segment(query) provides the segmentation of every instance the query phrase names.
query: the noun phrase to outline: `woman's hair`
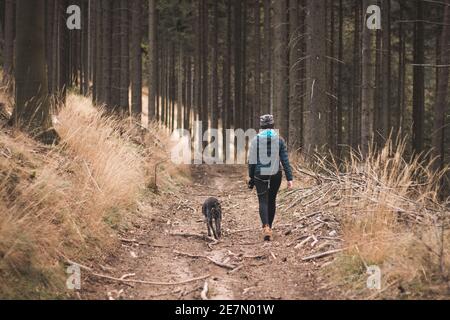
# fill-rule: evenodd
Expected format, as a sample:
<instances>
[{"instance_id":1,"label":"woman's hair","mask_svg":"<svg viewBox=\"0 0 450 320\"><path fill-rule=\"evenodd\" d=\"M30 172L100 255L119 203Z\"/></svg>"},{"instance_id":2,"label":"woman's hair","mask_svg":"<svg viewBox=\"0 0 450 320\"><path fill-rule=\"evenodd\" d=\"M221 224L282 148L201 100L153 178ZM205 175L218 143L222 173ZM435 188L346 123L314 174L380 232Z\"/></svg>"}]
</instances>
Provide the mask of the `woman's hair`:
<instances>
[{"instance_id":1,"label":"woman's hair","mask_svg":"<svg viewBox=\"0 0 450 320\"><path fill-rule=\"evenodd\" d=\"M263 124L265 125L261 125L261 129L274 129L274 124Z\"/></svg>"}]
</instances>

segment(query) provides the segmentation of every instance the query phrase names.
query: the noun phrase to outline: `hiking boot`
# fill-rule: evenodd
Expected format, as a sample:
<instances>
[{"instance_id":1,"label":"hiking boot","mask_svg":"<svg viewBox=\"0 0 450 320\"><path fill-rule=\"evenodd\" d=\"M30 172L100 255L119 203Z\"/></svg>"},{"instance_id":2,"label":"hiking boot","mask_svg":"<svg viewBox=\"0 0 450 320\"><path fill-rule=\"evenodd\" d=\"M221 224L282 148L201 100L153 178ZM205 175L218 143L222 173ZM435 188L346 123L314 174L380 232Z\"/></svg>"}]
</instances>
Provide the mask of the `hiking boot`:
<instances>
[{"instance_id":1,"label":"hiking boot","mask_svg":"<svg viewBox=\"0 0 450 320\"><path fill-rule=\"evenodd\" d=\"M273 234L272 230L269 225L265 225L263 228L263 231L264 241L272 241L273 239Z\"/></svg>"}]
</instances>

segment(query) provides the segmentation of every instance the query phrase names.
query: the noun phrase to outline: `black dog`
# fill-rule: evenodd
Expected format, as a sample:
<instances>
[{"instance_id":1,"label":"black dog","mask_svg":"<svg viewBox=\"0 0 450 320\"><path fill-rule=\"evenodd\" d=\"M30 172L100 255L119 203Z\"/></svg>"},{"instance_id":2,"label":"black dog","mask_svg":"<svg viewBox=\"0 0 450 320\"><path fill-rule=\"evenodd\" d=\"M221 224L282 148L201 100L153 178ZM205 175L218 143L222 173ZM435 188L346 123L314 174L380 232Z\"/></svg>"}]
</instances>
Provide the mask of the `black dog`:
<instances>
[{"instance_id":1,"label":"black dog","mask_svg":"<svg viewBox=\"0 0 450 320\"><path fill-rule=\"evenodd\" d=\"M215 239L219 239L221 236L221 228L222 212L220 203L218 199L210 197L203 203L202 210L208 230L208 236L211 236L211 229ZM214 224L212 223L214 219Z\"/></svg>"}]
</instances>

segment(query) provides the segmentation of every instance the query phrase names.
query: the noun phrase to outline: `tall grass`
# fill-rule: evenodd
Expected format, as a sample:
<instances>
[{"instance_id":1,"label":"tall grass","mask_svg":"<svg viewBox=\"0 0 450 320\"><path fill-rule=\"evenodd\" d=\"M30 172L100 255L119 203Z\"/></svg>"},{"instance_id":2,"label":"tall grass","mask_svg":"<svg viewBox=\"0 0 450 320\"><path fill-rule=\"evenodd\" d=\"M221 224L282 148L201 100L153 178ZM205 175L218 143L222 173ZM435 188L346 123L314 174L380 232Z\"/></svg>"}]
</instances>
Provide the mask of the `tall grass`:
<instances>
[{"instance_id":1,"label":"tall grass","mask_svg":"<svg viewBox=\"0 0 450 320\"><path fill-rule=\"evenodd\" d=\"M32 298L63 297L67 294L64 289L65 277L63 265L64 257L84 261L109 255L116 246L116 230L126 228L130 214L135 208L149 179L148 168L166 153L163 140L160 146L148 146L136 142L136 128L123 121L108 115L100 109L94 108L88 98L69 94L66 104L56 118L55 127L61 138L61 144L55 147L49 147L39 144L20 132L0 132L0 279L0 298ZM168 135L158 131L155 126L141 135L143 142L152 140L151 135L159 135L160 140L168 139Z\"/></svg>"},{"instance_id":2,"label":"tall grass","mask_svg":"<svg viewBox=\"0 0 450 320\"><path fill-rule=\"evenodd\" d=\"M325 269L335 284L343 289L344 297L366 298L370 297L407 298L418 298L426 296L444 297L449 295L450 259L450 199L442 199L442 179L448 172L448 168L438 171L434 170L434 165L427 154L408 158L406 151L406 142L388 140L382 150L376 150L372 147L367 155L362 156L360 152L351 152L347 158L338 162L332 156L326 157L319 155L311 156L304 153L292 155L293 168L301 187L281 195L280 206L285 211L305 214L312 213L320 213L321 218L333 223L332 227L338 236L331 245L343 249ZM372 265L380 268L382 284L381 292L367 289L368 269ZM323 233L327 236L328 228L313 231L319 236ZM303 232L308 233L309 228L305 228ZM314 218L311 223L317 222Z\"/></svg>"},{"instance_id":3,"label":"tall grass","mask_svg":"<svg viewBox=\"0 0 450 320\"><path fill-rule=\"evenodd\" d=\"M448 203L440 201L439 196L440 181L447 169L438 172L434 170L432 162L424 160L428 157L416 156L409 160L404 159L406 143L402 142L396 144L392 141L388 141L385 147L377 153L372 151L366 157L353 153L343 165L343 170L335 170L334 178L342 201L334 210L342 224L342 235L347 249L337 260L333 272L340 280L353 285L363 293L373 295L373 291L365 290L366 270L368 266L375 265L381 268L384 292L392 298L408 293L414 298L432 294L447 295L450 263L450 235L448 231L450 218Z\"/></svg>"}]
</instances>

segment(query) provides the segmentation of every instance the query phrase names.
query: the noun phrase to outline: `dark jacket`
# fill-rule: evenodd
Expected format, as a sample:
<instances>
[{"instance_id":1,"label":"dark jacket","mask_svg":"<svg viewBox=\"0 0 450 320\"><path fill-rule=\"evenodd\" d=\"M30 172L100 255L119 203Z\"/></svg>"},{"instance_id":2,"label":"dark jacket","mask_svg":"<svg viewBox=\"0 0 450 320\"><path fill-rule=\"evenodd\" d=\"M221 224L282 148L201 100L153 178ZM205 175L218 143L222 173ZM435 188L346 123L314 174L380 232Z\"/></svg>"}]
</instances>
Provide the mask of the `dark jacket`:
<instances>
[{"instance_id":1,"label":"dark jacket","mask_svg":"<svg viewBox=\"0 0 450 320\"><path fill-rule=\"evenodd\" d=\"M292 181L293 177L292 170L289 161L286 143L275 131L276 130L265 130L252 139L250 146L248 164L249 176L252 180L257 175L263 175L265 176L277 174L281 170L280 161L281 163L288 181Z\"/></svg>"}]
</instances>

